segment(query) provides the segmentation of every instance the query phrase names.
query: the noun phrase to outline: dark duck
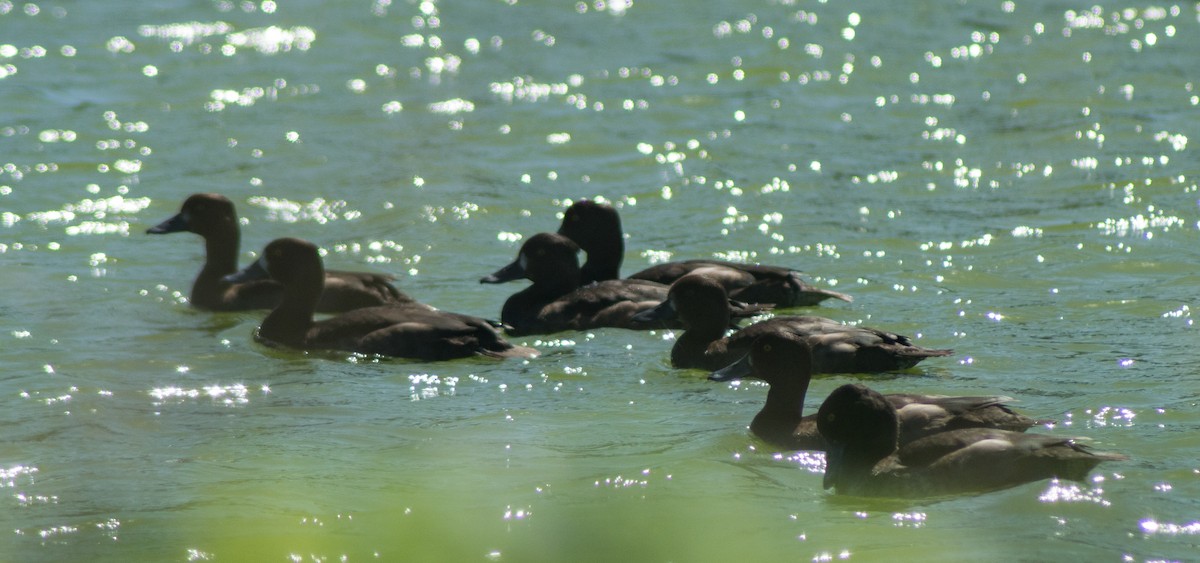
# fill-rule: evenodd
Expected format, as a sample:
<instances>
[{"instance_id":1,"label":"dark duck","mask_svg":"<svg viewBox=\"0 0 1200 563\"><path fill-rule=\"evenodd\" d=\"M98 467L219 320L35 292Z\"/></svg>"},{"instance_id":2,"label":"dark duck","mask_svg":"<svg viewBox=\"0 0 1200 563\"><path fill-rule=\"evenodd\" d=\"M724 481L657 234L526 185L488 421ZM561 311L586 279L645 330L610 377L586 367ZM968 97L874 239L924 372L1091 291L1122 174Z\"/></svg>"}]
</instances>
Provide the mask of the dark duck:
<instances>
[{"instance_id":1,"label":"dark duck","mask_svg":"<svg viewBox=\"0 0 1200 563\"><path fill-rule=\"evenodd\" d=\"M268 244L258 260L246 269L226 277L234 284L270 278L283 287L280 303L263 319L257 337L265 342L302 350L332 350L425 360L445 360L477 356L496 357L534 357L538 353L532 348L515 346L501 337L491 323L482 318L430 309L418 304L395 304L361 308L315 322L313 318L326 278L321 259L316 246L306 241L292 238L280 238Z\"/></svg>"},{"instance_id":2,"label":"dark duck","mask_svg":"<svg viewBox=\"0 0 1200 563\"><path fill-rule=\"evenodd\" d=\"M870 373L909 369L926 358L952 355L952 350L924 348L914 345L908 337L868 327L848 325L828 318L813 316L778 316L748 325L726 336L731 321L729 300L721 283L700 271L682 277L671 286L667 299L654 308L639 315L637 320L649 322L677 319L683 323L685 330L677 339L671 350L671 364L678 368L720 369L745 356L756 338L768 333L785 332L804 337L812 349L812 373Z\"/></svg>"},{"instance_id":3,"label":"dark duck","mask_svg":"<svg viewBox=\"0 0 1200 563\"><path fill-rule=\"evenodd\" d=\"M200 235L206 243L206 260L192 287L189 302L196 308L215 311L235 311L255 309L270 309L278 305L283 294L282 287L275 281L268 279L239 283L228 282L224 278L238 270L237 261L240 243L240 230L234 204L223 195L202 193L190 196L183 204L178 214L147 230L147 234L165 234L179 232L190 232ZM392 276L363 272L326 271L326 280L316 310L320 312L341 312L371 306L396 303L416 303L413 299L392 286Z\"/></svg>"},{"instance_id":4,"label":"dark duck","mask_svg":"<svg viewBox=\"0 0 1200 563\"><path fill-rule=\"evenodd\" d=\"M713 373L709 378L717 382L751 377L767 382L769 387L765 403L749 425L752 433L772 445L787 450L826 450L828 445L817 429L816 415L804 415L804 402L811 379L812 352L804 338L785 332L766 333L754 341L745 360ZM1040 422L1010 410L1005 402L1012 399L998 396L949 396L905 393L883 395L895 410L899 425L899 444L905 444L935 433L965 428L993 428L1021 432Z\"/></svg>"},{"instance_id":5,"label":"dark duck","mask_svg":"<svg viewBox=\"0 0 1200 563\"><path fill-rule=\"evenodd\" d=\"M816 305L829 298L852 301L849 295L816 287L804 281L797 272L789 268L767 265L747 264L711 259L697 259L659 264L630 275L628 279L640 279L669 285L688 273L700 271L721 282L733 300L750 303L770 303L779 308L786 308ZM573 204L566 210L558 233L571 239L588 255L581 271L581 282L585 284L597 281L618 279L625 248L621 221L616 209L609 205L589 200L582 200Z\"/></svg>"},{"instance_id":6,"label":"dark duck","mask_svg":"<svg viewBox=\"0 0 1200 563\"><path fill-rule=\"evenodd\" d=\"M1100 462L1128 459L1125 455L1091 450L1078 443L1078 438L1014 432L991 428L967 428L936 433L905 444L899 443L900 423L892 403L877 392L859 384L848 384L835 389L820 407L817 416L818 430L829 444L824 482L825 488L835 488L837 493L860 496L919 497L992 491L1050 478L1083 481Z\"/></svg>"},{"instance_id":7,"label":"dark duck","mask_svg":"<svg viewBox=\"0 0 1200 563\"><path fill-rule=\"evenodd\" d=\"M645 280L609 280L583 285L577 255L580 247L566 237L551 233L540 233L529 238L522 246L513 262L492 274L481 278L480 283L500 283L527 278L533 284L508 298L502 308L501 319L511 334L540 334L605 327L645 330L680 325L676 323L636 320L635 315L652 308L667 297L668 286ZM727 303L737 317L761 311L764 307Z\"/></svg>"}]
</instances>

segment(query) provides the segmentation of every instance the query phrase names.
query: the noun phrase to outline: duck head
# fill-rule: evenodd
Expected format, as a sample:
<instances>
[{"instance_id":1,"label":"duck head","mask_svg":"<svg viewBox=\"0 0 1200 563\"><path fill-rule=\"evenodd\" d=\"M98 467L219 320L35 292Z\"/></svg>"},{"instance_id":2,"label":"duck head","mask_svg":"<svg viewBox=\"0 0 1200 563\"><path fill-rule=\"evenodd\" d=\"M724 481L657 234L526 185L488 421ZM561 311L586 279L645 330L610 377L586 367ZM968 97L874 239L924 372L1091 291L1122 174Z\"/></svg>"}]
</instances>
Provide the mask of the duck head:
<instances>
[{"instance_id":1,"label":"duck head","mask_svg":"<svg viewBox=\"0 0 1200 563\"><path fill-rule=\"evenodd\" d=\"M898 443L899 425L895 409L882 395L860 384L846 384L834 390L819 408L817 421L818 431L831 444L826 455L826 470L823 483L825 489L838 486L844 479L853 479L855 474L871 471L875 464L895 451Z\"/></svg>"},{"instance_id":2,"label":"duck head","mask_svg":"<svg viewBox=\"0 0 1200 563\"><path fill-rule=\"evenodd\" d=\"M179 232L190 232L207 237L211 235L238 236L238 220L234 203L223 195L211 193L198 193L187 197L178 214L146 230L147 234L165 234Z\"/></svg>"},{"instance_id":3,"label":"duck head","mask_svg":"<svg viewBox=\"0 0 1200 563\"><path fill-rule=\"evenodd\" d=\"M491 274L480 279L480 283L501 283L524 278L532 281L536 284L554 281L571 284L576 287L579 285L579 267L578 258L579 246L564 236L552 233L540 233L531 237L522 245L517 257L513 262Z\"/></svg>"}]
</instances>

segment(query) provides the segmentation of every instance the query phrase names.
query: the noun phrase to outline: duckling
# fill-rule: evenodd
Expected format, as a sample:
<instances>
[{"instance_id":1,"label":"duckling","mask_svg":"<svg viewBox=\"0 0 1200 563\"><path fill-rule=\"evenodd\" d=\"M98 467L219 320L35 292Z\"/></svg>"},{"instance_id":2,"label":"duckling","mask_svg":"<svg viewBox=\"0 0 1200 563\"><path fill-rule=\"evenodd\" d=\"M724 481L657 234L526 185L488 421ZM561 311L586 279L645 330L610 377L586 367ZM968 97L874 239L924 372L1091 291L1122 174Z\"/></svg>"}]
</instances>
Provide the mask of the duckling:
<instances>
[{"instance_id":1,"label":"duckling","mask_svg":"<svg viewBox=\"0 0 1200 563\"><path fill-rule=\"evenodd\" d=\"M899 444L900 426L895 408L885 397L861 384L848 384L835 389L820 407L817 417L818 430L828 443L824 488L835 488L837 493L865 496L911 497L991 491L1055 477L1082 482L1100 462L1126 460L1126 456L1114 453L1093 451L1079 444L1077 438L1021 433L991 428L969 428L936 433L906 444Z\"/></svg>"},{"instance_id":2,"label":"duckling","mask_svg":"<svg viewBox=\"0 0 1200 563\"><path fill-rule=\"evenodd\" d=\"M749 303L770 303L779 308L811 306L831 298L849 302L854 299L846 294L816 287L804 281L797 272L789 268L765 265L745 264L713 259L695 259L655 265L631 275L628 279L640 279L669 285L684 275L694 272L703 272L720 281L733 300ZM586 284L596 281L619 279L619 271L624 255L624 237L619 215L613 206L589 200L581 200L573 204L566 210L558 233L571 239L587 253L587 260L581 270L581 283Z\"/></svg>"},{"instance_id":3,"label":"duckling","mask_svg":"<svg viewBox=\"0 0 1200 563\"><path fill-rule=\"evenodd\" d=\"M771 332L788 332L805 337L812 349L812 373L866 373L909 369L926 358L952 355L952 349L931 349L915 346L908 337L872 328L847 325L827 318L814 316L779 316L749 325L725 337L730 321L729 300L721 283L702 273L696 272L678 279L670 288L667 299L654 308L639 315L635 320L646 323L678 319L687 329L677 339L671 350L671 364L678 368L719 369L745 356L756 338Z\"/></svg>"},{"instance_id":4,"label":"duckling","mask_svg":"<svg viewBox=\"0 0 1200 563\"><path fill-rule=\"evenodd\" d=\"M576 244L563 236L551 233L541 233L531 237L522 245L516 260L492 274L481 279L480 283L500 283L524 278L534 282L529 287L509 297L502 308L501 319L510 334L539 334L604 327L635 329L661 328L668 325L656 321L642 322L632 319L637 313L651 308L666 297L668 289L666 285L640 280L609 280L581 286Z\"/></svg>"},{"instance_id":5,"label":"duckling","mask_svg":"<svg viewBox=\"0 0 1200 563\"><path fill-rule=\"evenodd\" d=\"M801 336L786 332L771 332L756 338L745 358L711 374L709 380L724 381L752 377L765 381L770 385L765 404L749 425L753 434L775 446L789 450L827 450L827 443L817 430L816 416L803 416L803 404L811 379L812 354L808 342ZM963 428L983 427L1022 432L1040 422L1012 411L1004 403L1010 398L997 396L948 396L917 394L889 394L884 396L896 411L900 426L899 443L905 444L938 432Z\"/></svg>"},{"instance_id":6,"label":"duckling","mask_svg":"<svg viewBox=\"0 0 1200 563\"><path fill-rule=\"evenodd\" d=\"M147 230L147 234L165 234L179 232L193 232L203 237L206 244L206 262L193 284L189 300L195 308L216 311L235 311L255 309L271 309L278 305L283 294L282 287L277 283L268 279L243 283L231 283L222 279L238 270L237 261L240 239L238 219L233 202L221 195L209 193L197 193L187 198L178 214ZM397 303L417 303L414 299L394 287L392 276L363 272L327 271L324 290L317 305L318 312L341 312L369 306Z\"/></svg>"},{"instance_id":7,"label":"duckling","mask_svg":"<svg viewBox=\"0 0 1200 563\"><path fill-rule=\"evenodd\" d=\"M303 350L336 350L426 360L443 360L476 356L501 357L535 357L537 350L511 344L501 337L489 322L482 318L430 309L418 304L391 304L357 309L315 323L312 319L326 277L316 245L299 239L281 237L268 244L257 262L241 271L225 277L229 283L244 283L268 277L283 286L282 300L262 322L257 336L263 341Z\"/></svg>"}]
</instances>

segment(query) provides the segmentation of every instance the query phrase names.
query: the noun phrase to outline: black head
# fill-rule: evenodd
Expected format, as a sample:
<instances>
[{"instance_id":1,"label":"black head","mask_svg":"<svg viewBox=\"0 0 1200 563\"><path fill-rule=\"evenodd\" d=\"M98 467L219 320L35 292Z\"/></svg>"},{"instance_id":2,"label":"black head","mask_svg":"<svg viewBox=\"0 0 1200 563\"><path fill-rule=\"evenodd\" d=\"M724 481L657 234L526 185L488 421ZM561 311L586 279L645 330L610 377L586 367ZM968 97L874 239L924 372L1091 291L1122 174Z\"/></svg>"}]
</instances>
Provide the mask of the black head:
<instances>
[{"instance_id":1,"label":"black head","mask_svg":"<svg viewBox=\"0 0 1200 563\"><path fill-rule=\"evenodd\" d=\"M558 234L565 236L573 241L589 254L607 245L611 245L614 241L623 245L623 234L621 222L618 212L610 205L589 200L581 200L571 205L565 212Z\"/></svg>"},{"instance_id":2,"label":"black head","mask_svg":"<svg viewBox=\"0 0 1200 563\"><path fill-rule=\"evenodd\" d=\"M842 485L846 479L854 480L854 476L868 473L875 464L895 451L898 443L899 424L895 409L882 395L860 384L846 384L834 390L820 407L817 420L818 431L829 442L824 487L829 488Z\"/></svg>"},{"instance_id":3,"label":"black head","mask_svg":"<svg viewBox=\"0 0 1200 563\"><path fill-rule=\"evenodd\" d=\"M268 243L259 259L243 270L225 277L225 282L242 283L268 277L280 283L286 288L316 288L319 293L324 283L324 269L318 248L310 242L294 238L280 238Z\"/></svg>"},{"instance_id":4,"label":"black head","mask_svg":"<svg viewBox=\"0 0 1200 563\"><path fill-rule=\"evenodd\" d=\"M818 412L818 430L829 442L843 445L848 449L867 454L873 459L881 459L895 450L898 442L899 423L895 409L885 397L861 384L846 384L834 390L823 403Z\"/></svg>"},{"instance_id":5,"label":"black head","mask_svg":"<svg viewBox=\"0 0 1200 563\"><path fill-rule=\"evenodd\" d=\"M790 381L802 381L806 383L811 377L812 354L810 346L803 337L789 332L769 332L757 338L752 345L749 355L754 376L773 385L780 385Z\"/></svg>"},{"instance_id":6,"label":"black head","mask_svg":"<svg viewBox=\"0 0 1200 563\"><path fill-rule=\"evenodd\" d=\"M554 233L540 233L531 237L522 245L516 260L492 274L481 279L481 283L499 283L524 278L535 282L558 280L573 280L574 285L578 285L579 271L578 255L579 247L568 238Z\"/></svg>"},{"instance_id":7,"label":"black head","mask_svg":"<svg viewBox=\"0 0 1200 563\"><path fill-rule=\"evenodd\" d=\"M224 196L212 193L200 193L189 196L183 204L179 213L167 220L147 230L147 234L163 234L177 232L191 232L204 236L237 233L238 227L238 217L233 202Z\"/></svg>"},{"instance_id":8,"label":"black head","mask_svg":"<svg viewBox=\"0 0 1200 563\"><path fill-rule=\"evenodd\" d=\"M724 287L717 281L705 275L692 273L680 278L673 283L668 294L668 298L682 323L689 328L710 325L717 325L724 327L729 324L730 304Z\"/></svg>"},{"instance_id":9,"label":"black head","mask_svg":"<svg viewBox=\"0 0 1200 563\"><path fill-rule=\"evenodd\" d=\"M818 431L830 441L849 444L860 444L880 441L880 436L890 437L891 448L895 448L898 424L895 408L882 395L860 384L846 384L834 390L823 403L818 412Z\"/></svg>"}]
</instances>

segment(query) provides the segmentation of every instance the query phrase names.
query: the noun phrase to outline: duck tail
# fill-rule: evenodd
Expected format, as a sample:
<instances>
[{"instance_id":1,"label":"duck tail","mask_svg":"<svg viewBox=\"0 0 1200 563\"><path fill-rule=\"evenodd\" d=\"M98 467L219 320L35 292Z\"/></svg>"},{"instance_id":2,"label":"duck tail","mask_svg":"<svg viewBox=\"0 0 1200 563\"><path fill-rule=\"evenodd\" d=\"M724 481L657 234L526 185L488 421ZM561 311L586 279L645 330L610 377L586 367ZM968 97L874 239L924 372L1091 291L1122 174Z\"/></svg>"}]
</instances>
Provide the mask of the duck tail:
<instances>
[{"instance_id":1,"label":"duck tail","mask_svg":"<svg viewBox=\"0 0 1200 563\"><path fill-rule=\"evenodd\" d=\"M819 292L829 297L841 300L847 302L853 302L853 297L847 294L825 289L820 289Z\"/></svg>"},{"instance_id":2,"label":"duck tail","mask_svg":"<svg viewBox=\"0 0 1200 563\"><path fill-rule=\"evenodd\" d=\"M1075 454L1065 463L1061 464L1060 477L1079 482L1085 482L1091 470L1104 461L1125 461L1130 458L1126 455L1113 452L1097 451L1079 442L1086 438L1071 438L1064 442Z\"/></svg>"},{"instance_id":3,"label":"duck tail","mask_svg":"<svg viewBox=\"0 0 1200 563\"><path fill-rule=\"evenodd\" d=\"M486 357L497 358L517 358L530 359L540 356L540 352L535 348L524 346L510 345L509 348L500 350L486 349L479 350L479 354Z\"/></svg>"},{"instance_id":4,"label":"duck tail","mask_svg":"<svg viewBox=\"0 0 1200 563\"><path fill-rule=\"evenodd\" d=\"M788 283L796 297L799 305L812 304L816 304L823 300L831 298L838 299L847 302L853 302L853 297L847 294L823 288L819 288L811 285L804 281L799 272L793 270L789 276Z\"/></svg>"}]
</instances>

